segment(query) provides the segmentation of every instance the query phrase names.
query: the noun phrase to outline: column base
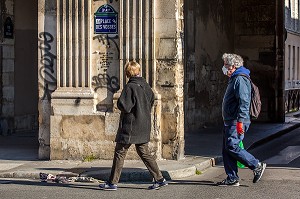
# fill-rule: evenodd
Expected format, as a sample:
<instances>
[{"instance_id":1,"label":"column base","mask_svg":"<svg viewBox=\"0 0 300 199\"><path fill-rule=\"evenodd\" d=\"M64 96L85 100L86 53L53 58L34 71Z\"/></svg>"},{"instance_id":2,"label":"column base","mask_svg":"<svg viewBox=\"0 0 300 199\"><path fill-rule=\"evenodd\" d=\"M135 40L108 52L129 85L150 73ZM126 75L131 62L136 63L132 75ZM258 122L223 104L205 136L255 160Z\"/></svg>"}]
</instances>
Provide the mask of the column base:
<instances>
[{"instance_id":1,"label":"column base","mask_svg":"<svg viewBox=\"0 0 300 199\"><path fill-rule=\"evenodd\" d=\"M97 94L90 88L59 88L50 96L52 97L51 101L52 115L85 115L85 114L89 115L93 113L95 113L96 109L97 99Z\"/></svg>"}]
</instances>

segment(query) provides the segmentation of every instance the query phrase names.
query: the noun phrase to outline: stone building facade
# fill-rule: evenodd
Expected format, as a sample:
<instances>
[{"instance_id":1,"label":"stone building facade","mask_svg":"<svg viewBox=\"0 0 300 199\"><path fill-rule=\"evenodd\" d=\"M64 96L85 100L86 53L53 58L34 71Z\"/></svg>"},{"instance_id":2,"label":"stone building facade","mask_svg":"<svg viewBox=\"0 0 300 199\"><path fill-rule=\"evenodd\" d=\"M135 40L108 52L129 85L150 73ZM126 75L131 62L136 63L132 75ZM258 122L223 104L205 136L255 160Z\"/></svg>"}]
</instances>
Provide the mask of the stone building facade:
<instances>
[{"instance_id":1,"label":"stone building facade","mask_svg":"<svg viewBox=\"0 0 300 199\"><path fill-rule=\"evenodd\" d=\"M123 69L125 63L129 60L137 60L142 66L142 74L151 85L156 95L152 118L153 122L151 148L158 158L177 159L183 157L184 143L183 85L183 62L182 49L183 13L181 1L142 1L138 0L128 1L106 1L102 0L96 1L84 0L48 1L39 4L39 45L41 49L38 56L41 70L39 81L39 139L41 144L39 153L40 157L55 159L79 159L90 155L102 159L109 159L113 157L114 141L120 114L116 107L116 101L126 81ZM136 154L131 151L128 157L135 158Z\"/></svg>"},{"instance_id":2,"label":"stone building facade","mask_svg":"<svg viewBox=\"0 0 300 199\"><path fill-rule=\"evenodd\" d=\"M1 117L2 129L5 125L8 133L36 131L40 159L82 159L89 157L104 159L112 159L115 139L120 114L116 106L116 102L127 80L123 72L125 63L129 60L135 60L141 64L143 77L149 82L155 94L155 102L152 112L152 127L150 148L158 159L180 159L184 157L185 137L192 132L201 133L201 128L222 123L221 112L221 103L227 79L221 73L222 60L221 55L225 52L234 52L242 55L251 71L253 81L258 82L263 100L263 111L259 120L266 121L284 121L284 22L285 1L269 0L260 1L252 0L213 0L209 1L199 0L194 1L182 0L33 0L1 0L2 18L10 17L14 26L14 33L12 38L7 37L2 39L2 90ZM127 157L135 160L137 156L132 147Z\"/></svg>"},{"instance_id":3,"label":"stone building facade","mask_svg":"<svg viewBox=\"0 0 300 199\"><path fill-rule=\"evenodd\" d=\"M300 101L299 103L300 95L300 37L300 16L299 12L300 0L285 0L285 31L286 29L285 36L285 80L285 108L286 112L295 111L299 110L300 106Z\"/></svg>"}]
</instances>

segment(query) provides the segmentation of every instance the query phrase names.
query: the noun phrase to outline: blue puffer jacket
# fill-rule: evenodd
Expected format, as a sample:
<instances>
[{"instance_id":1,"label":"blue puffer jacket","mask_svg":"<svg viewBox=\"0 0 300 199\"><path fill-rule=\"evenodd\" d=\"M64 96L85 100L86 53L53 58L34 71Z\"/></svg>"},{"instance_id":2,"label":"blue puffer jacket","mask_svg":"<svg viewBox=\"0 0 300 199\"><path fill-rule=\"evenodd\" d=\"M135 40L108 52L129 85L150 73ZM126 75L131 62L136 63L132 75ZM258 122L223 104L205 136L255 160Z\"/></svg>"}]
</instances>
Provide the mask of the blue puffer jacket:
<instances>
[{"instance_id":1,"label":"blue puffer jacket","mask_svg":"<svg viewBox=\"0 0 300 199\"><path fill-rule=\"evenodd\" d=\"M247 77L241 76L237 76L240 74L244 74L249 76L250 78L250 71L244 67L242 66L236 70L232 75L229 80L227 88L223 99L222 108L222 114L225 124L228 123L236 122L237 121L246 123L250 123L250 115L249 113L251 97L251 84Z\"/></svg>"}]
</instances>

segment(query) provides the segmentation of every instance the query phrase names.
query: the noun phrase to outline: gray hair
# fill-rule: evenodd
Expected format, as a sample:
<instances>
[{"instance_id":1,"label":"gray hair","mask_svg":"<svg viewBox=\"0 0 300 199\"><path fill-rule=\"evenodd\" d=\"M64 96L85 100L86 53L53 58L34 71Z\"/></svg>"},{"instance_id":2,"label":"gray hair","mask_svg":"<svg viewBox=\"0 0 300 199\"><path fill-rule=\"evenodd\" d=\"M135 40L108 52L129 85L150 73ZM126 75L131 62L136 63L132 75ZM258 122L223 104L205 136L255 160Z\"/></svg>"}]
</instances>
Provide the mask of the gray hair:
<instances>
[{"instance_id":1,"label":"gray hair","mask_svg":"<svg viewBox=\"0 0 300 199\"><path fill-rule=\"evenodd\" d=\"M244 62L242 57L240 55L234 54L224 53L222 57L222 58L224 62L225 63L232 66L233 65L237 68L241 67L242 65L243 67L243 62Z\"/></svg>"}]
</instances>

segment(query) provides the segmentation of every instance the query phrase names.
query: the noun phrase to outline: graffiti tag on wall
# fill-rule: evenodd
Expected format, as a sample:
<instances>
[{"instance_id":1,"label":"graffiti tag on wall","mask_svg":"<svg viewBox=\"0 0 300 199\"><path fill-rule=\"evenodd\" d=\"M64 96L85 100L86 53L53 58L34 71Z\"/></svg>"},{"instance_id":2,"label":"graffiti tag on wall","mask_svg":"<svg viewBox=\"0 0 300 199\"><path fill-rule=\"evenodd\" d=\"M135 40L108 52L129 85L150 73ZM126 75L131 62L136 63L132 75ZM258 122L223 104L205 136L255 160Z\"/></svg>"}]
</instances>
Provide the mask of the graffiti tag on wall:
<instances>
[{"instance_id":1,"label":"graffiti tag on wall","mask_svg":"<svg viewBox=\"0 0 300 199\"><path fill-rule=\"evenodd\" d=\"M57 81L55 72L54 67L54 63L57 58L57 56L52 53L51 52L51 44L53 43L54 39L54 38L50 33L46 32L42 32L40 33L39 34L39 39L38 37L39 42L40 56L41 54L40 64L41 66L39 70L39 75L40 77L43 81L44 90L44 94L42 98L44 101L45 99L50 100L51 98L51 93L55 90L57 85Z\"/></svg>"},{"instance_id":2,"label":"graffiti tag on wall","mask_svg":"<svg viewBox=\"0 0 300 199\"><path fill-rule=\"evenodd\" d=\"M92 86L94 86L94 90L96 91L100 88L107 88L107 90L113 93L117 92L120 88L119 81L118 77L114 76L115 75L110 75L109 69L111 66L113 62L114 56L113 58L114 52L108 51L103 52L97 51L96 50L97 57L98 55L97 63L96 63L98 71L100 71L100 73L96 76L92 77L93 83L92 81ZM101 45L107 47L105 48L110 48L111 46L111 42L114 44L118 54L118 60L119 58L119 47L116 41L118 37L117 35L113 37L106 35L98 35L94 37L93 36L93 40L98 40Z\"/></svg>"},{"instance_id":3,"label":"graffiti tag on wall","mask_svg":"<svg viewBox=\"0 0 300 199\"><path fill-rule=\"evenodd\" d=\"M106 88L113 93L117 92L120 88L119 81L117 77L113 76L111 77L107 74L98 74L98 76L96 76L92 77L93 83L92 81L92 86L95 86L94 91L96 91L100 88Z\"/></svg>"}]
</instances>

